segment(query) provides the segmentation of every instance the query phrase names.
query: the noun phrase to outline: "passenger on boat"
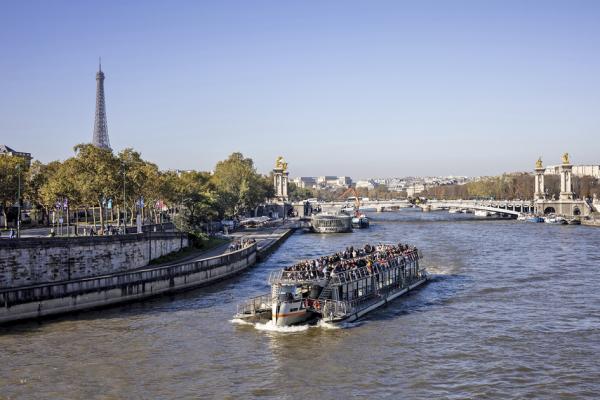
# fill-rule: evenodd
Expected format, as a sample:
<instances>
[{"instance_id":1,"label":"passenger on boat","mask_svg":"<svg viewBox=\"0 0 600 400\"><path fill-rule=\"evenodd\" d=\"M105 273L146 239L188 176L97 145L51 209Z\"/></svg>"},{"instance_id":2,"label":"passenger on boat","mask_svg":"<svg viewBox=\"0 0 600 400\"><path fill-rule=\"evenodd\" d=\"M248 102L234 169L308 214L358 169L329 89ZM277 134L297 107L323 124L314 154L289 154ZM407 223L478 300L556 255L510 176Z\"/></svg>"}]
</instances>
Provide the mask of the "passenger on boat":
<instances>
[{"instance_id":1,"label":"passenger on boat","mask_svg":"<svg viewBox=\"0 0 600 400\"><path fill-rule=\"evenodd\" d=\"M417 249L413 246L402 244L398 244L397 246L380 244L376 246L372 246L368 244L362 249L347 248L344 252L311 260L302 261L290 267L284 269L284 277L306 280L311 280L319 278L328 278L333 275L353 270L352 274L356 276L355 270L366 266L369 274L373 274L375 264L379 267L384 268L389 267L389 260L395 257L403 257L411 261L415 260L418 256Z\"/></svg>"}]
</instances>

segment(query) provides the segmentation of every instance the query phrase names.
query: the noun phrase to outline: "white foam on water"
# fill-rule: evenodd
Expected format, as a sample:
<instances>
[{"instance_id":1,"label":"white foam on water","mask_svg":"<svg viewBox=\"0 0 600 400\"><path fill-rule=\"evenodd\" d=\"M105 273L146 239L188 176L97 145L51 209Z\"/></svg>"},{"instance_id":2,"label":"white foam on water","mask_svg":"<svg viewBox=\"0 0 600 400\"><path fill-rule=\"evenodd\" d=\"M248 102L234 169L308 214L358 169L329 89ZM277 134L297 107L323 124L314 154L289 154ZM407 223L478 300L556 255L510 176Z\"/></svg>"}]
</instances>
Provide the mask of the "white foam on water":
<instances>
[{"instance_id":1,"label":"white foam on water","mask_svg":"<svg viewBox=\"0 0 600 400\"><path fill-rule=\"evenodd\" d=\"M340 323L336 324L320 320L316 324L312 325L305 324L301 325L285 326L277 326L271 321L264 323L252 323L239 318L235 318L229 321L230 323L240 325L249 325L260 331L284 333L295 333L308 331L311 328L318 328L328 330L346 329L355 326L353 323Z\"/></svg>"},{"instance_id":2,"label":"white foam on water","mask_svg":"<svg viewBox=\"0 0 600 400\"><path fill-rule=\"evenodd\" d=\"M258 323L254 324L255 329L262 331L276 332L283 333L294 333L306 331L311 327L308 325L280 326L274 325L272 321L268 321L268 322L264 324Z\"/></svg>"},{"instance_id":3,"label":"white foam on water","mask_svg":"<svg viewBox=\"0 0 600 400\"><path fill-rule=\"evenodd\" d=\"M245 325L255 325L252 323L239 318L235 318L229 321L229 322L234 324Z\"/></svg>"},{"instance_id":4,"label":"white foam on water","mask_svg":"<svg viewBox=\"0 0 600 400\"><path fill-rule=\"evenodd\" d=\"M339 324L334 324L329 322L323 321L325 320L320 319L316 325L316 327L327 330L332 330L341 329L345 326L343 326Z\"/></svg>"},{"instance_id":5,"label":"white foam on water","mask_svg":"<svg viewBox=\"0 0 600 400\"><path fill-rule=\"evenodd\" d=\"M457 268L457 267L453 266L443 265L428 265L427 264L426 269L429 274L444 275L449 275L453 273L454 273Z\"/></svg>"}]
</instances>

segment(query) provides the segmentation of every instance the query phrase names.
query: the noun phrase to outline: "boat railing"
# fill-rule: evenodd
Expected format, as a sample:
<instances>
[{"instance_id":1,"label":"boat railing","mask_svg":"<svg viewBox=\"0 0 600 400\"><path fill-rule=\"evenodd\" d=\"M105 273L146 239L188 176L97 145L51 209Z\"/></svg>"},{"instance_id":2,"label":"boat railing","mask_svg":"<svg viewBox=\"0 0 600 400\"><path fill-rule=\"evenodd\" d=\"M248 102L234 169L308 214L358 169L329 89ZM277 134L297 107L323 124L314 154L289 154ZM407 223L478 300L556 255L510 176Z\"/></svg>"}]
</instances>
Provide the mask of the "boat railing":
<instances>
[{"instance_id":1,"label":"boat railing","mask_svg":"<svg viewBox=\"0 0 600 400\"><path fill-rule=\"evenodd\" d=\"M390 287L379 289L372 293L364 296L348 300L334 300L330 299L318 301L313 301L308 308L314 311L321 313L326 320L331 320L351 314L358 310L363 309L387 296L391 293L405 288L416 281L426 277L426 270L420 269L412 280L404 279L398 287Z\"/></svg>"},{"instance_id":2,"label":"boat railing","mask_svg":"<svg viewBox=\"0 0 600 400\"><path fill-rule=\"evenodd\" d=\"M349 283L374 275L376 275L382 272L403 264L405 265L418 259L422 258L422 254L420 251L411 253L386 260L373 263L369 271L369 267L365 266L354 268L344 271L333 273L331 275L331 280L332 284L340 284Z\"/></svg>"},{"instance_id":3,"label":"boat railing","mask_svg":"<svg viewBox=\"0 0 600 400\"><path fill-rule=\"evenodd\" d=\"M324 318L331 320L337 317L342 317L348 314L350 310L349 307L349 302L345 301L333 300L328 299L321 302L318 301L313 304L313 310L321 313Z\"/></svg>"},{"instance_id":4,"label":"boat railing","mask_svg":"<svg viewBox=\"0 0 600 400\"><path fill-rule=\"evenodd\" d=\"M272 285L275 284L295 284L305 282L310 282L321 281L327 279L324 273L315 269L308 271L295 271L279 270L271 272L268 279L268 283Z\"/></svg>"},{"instance_id":5,"label":"boat railing","mask_svg":"<svg viewBox=\"0 0 600 400\"><path fill-rule=\"evenodd\" d=\"M249 299L242 303L237 305L237 315L252 315L256 314L256 311L261 309L270 308L272 303L272 298L271 294L264 294Z\"/></svg>"},{"instance_id":6,"label":"boat railing","mask_svg":"<svg viewBox=\"0 0 600 400\"><path fill-rule=\"evenodd\" d=\"M408 263L416 260L422 258L422 252L419 250L414 250L405 254L382 261L377 261L372 264L370 272L367 266L351 268L349 270L334 272L329 275L333 283L338 284L351 282L383 271L396 266L400 263ZM329 278L320 270L316 268L312 268L308 270L279 270L271 272L268 279L268 284L295 284L303 282L312 282L327 279ZM334 268L343 263L350 260L341 260L329 265ZM368 257L369 255L352 259L351 260L356 260Z\"/></svg>"}]
</instances>

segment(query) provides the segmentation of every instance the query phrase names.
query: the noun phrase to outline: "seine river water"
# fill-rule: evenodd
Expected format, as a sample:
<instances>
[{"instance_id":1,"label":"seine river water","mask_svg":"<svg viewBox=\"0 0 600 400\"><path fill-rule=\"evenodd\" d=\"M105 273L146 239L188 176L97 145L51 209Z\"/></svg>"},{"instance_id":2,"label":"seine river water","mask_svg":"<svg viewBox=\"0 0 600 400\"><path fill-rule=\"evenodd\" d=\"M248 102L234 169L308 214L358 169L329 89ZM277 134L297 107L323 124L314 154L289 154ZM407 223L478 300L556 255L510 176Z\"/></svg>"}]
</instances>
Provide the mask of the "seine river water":
<instances>
[{"instance_id":1,"label":"seine river water","mask_svg":"<svg viewBox=\"0 0 600 400\"><path fill-rule=\"evenodd\" d=\"M296 233L267 260L237 278L213 286L174 296L100 311L0 328L0 398L110 399L131 398L162 398L166 399L215 398L331 399L344 398L516 398L598 398L600 391L600 229L580 226L553 226L513 221L480 221L469 215L407 211L372 214L372 228L351 234L325 235ZM266 280L269 272L301 259L334 252L349 245L380 241L409 242L424 250L425 264L434 278L428 285L373 312L361 321L337 330L326 327L299 327L290 332L275 332L230 322L238 301L268 291Z\"/></svg>"}]
</instances>

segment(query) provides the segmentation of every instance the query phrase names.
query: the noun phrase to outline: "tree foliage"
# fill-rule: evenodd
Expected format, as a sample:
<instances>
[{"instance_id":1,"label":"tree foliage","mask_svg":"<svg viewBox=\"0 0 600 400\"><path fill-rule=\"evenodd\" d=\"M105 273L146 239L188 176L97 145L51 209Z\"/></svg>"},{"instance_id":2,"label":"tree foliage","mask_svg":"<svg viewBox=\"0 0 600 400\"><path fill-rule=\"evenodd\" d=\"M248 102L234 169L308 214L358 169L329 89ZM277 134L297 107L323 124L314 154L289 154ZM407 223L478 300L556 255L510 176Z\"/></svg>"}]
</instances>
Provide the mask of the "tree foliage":
<instances>
[{"instance_id":1,"label":"tree foliage","mask_svg":"<svg viewBox=\"0 0 600 400\"><path fill-rule=\"evenodd\" d=\"M177 224L184 230L190 232L200 232L206 223L222 217L234 217L244 213L251 213L257 206L273 196L272 178L257 174L252 159L246 158L240 153L234 153L227 159L216 164L214 174L197 171L180 172L159 170L157 165L143 159L140 153L128 147L115 156L110 150L98 148L90 144L81 144L74 147L75 155L61 162L57 161L45 164L35 160L28 170L26 160L14 157L0 157L0 205L4 211L13 206L16 200L18 174L16 166L21 164L23 196L35 207L43 210L46 215L59 203L63 205L66 198L71 209L87 209L93 207L105 209L110 198L113 206L127 211L127 215L133 221L135 214L139 212L149 218L153 216L158 220L158 214L165 210L178 213ZM101 213L101 224L105 216ZM142 197L145 203L140 207Z\"/></svg>"},{"instance_id":2,"label":"tree foliage","mask_svg":"<svg viewBox=\"0 0 600 400\"><path fill-rule=\"evenodd\" d=\"M217 202L220 214L226 217L232 217L253 210L266 199L273 196L273 186L270 179L264 177L257 173L251 158L245 158L242 153L237 152L232 154L225 160L217 163L212 179L216 189L217 195Z\"/></svg>"},{"instance_id":3,"label":"tree foliage","mask_svg":"<svg viewBox=\"0 0 600 400\"><path fill-rule=\"evenodd\" d=\"M17 202L19 189L19 178L21 181L21 191L23 197L25 190L25 178L28 172L28 162L23 158L15 156L0 156L0 206L2 209L4 219L5 229L7 226L7 210Z\"/></svg>"},{"instance_id":4,"label":"tree foliage","mask_svg":"<svg viewBox=\"0 0 600 400\"><path fill-rule=\"evenodd\" d=\"M461 185L447 185L430 188L422 195L427 197L441 199L480 199L519 200L532 199L534 194L534 181L535 177L531 174L525 173L513 173L495 177L491 177L468 183ZM594 193L600 194L600 186L597 179L587 176L585 177L573 177L573 189L577 197L582 198L592 197ZM555 175L546 175L544 178L546 194L549 198L553 197L558 198L560 191L560 177Z\"/></svg>"}]
</instances>

